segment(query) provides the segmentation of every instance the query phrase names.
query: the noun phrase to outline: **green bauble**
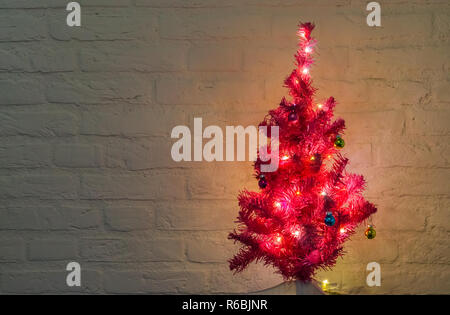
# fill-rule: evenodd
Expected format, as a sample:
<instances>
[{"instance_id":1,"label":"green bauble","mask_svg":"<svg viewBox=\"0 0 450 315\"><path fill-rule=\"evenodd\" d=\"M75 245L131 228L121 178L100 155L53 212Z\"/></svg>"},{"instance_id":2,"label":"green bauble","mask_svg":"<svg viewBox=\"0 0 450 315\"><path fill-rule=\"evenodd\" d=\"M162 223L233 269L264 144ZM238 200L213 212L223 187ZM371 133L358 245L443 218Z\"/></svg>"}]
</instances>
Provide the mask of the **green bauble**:
<instances>
[{"instance_id":1,"label":"green bauble","mask_svg":"<svg viewBox=\"0 0 450 315\"><path fill-rule=\"evenodd\" d=\"M340 149L344 147L345 145L345 141L338 135L335 140L334 145L336 148Z\"/></svg>"},{"instance_id":2,"label":"green bauble","mask_svg":"<svg viewBox=\"0 0 450 315\"><path fill-rule=\"evenodd\" d=\"M369 239L374 239L376 235L376 232L372 225L369 225L365 232L365 236Z\"/></svg>"}]
</instances>

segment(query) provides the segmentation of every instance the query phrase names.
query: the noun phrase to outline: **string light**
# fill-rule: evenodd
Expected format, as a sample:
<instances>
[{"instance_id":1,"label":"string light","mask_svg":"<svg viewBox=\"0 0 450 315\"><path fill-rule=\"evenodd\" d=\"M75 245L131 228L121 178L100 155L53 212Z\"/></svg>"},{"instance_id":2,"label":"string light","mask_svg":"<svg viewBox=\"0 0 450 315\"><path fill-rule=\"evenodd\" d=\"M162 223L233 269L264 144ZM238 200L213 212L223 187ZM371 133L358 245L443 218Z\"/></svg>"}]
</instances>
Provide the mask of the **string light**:
<instances>
[{"instance_id":1,"label":"string light","mask_svg":"<svg viewBox=\"0 0 450 315\"><path fill-rule=\"evenodd\" d=\"M327 289L329 283L330 282L326 279L322 281L322 289L325 290Z\"/></svg>"},{"instance_id":2,"label":"string light","mask_svg":"<svg viewBox=\"0 0 450 315\"><path fill-rule=\"evenodd\" d=\"M341 234L343 234L347 231L346 230L345 228L341 228L340 231Z\"/></svg>"},{"instance_id":3,"label":"string light","mask_svg":"<svg viewBox=\"0 0 450 315\"><path fill-rule=\"evenodd\" d=\"M299 30L298 33L299 36L303 38L306 38L305 31L303 30Z\"/></svg>"},{"instance_id":4,"label":"string light","mask_svg":"<svg viewBox=\"0 0 450 315\"><path fill-rule=\"evenodd\" d=\"M317 106L320 110L321 109L323 108L323 104L319 104L321 103L317 104Z\"/></svg>"},{"instance_id":5,"label":"string light","mask_svg":"<svg viewBox=\"0 0 450 315\"><path fill-rule=\"evenodd\" d=\"M302 72L304 75L308 74L309 70L308 68L304 68L302 71Z\"/></svg>"},{"instance_id":6,"label":"string light","mask_svg":"<svg viewBox=\"0 0 450 315\"><path fill-rule=\"evenodd\" d=\"M280 158L282 159L280 160L285 161L289 159L289 155L285 155Z\"/></svg>"},{"instance_id":7,"label":"string light","mask_svg":"<svg viewBox=\"0 0 450 315\"><path fill-rule=\"evenodd\" d=\"M279 244L280 243L282 239L281 236L278 236L276 240Z\"/></svg>"},{"instance_id":8,"label":"string light","mask_svg":"<svg viewBox=\"0 0 450 315\"><path fill-rule=\"evenodd\" d=\"M314 161L315 160L315 156L313 156L309 159L312 161Z\"/></svg>"},{"instance_id":9,"label":"string light","mask_svg":"<svg viewBox=\"0 0 450 315\"><path fill-rule=\"evenodd\" d=\"M311 53L312 52L312 48L310 47L306 47L304 51L306 52L304 53Z\"/></svg>"},{"instance_id":10,"label":"string light","mask_svg":"<svg viewBox=\"0 0 450 315\"><path fill-rule=\"evenodd\" d=\"M296 191L296 195L298 196L302 194L301 193L300 191Z\"/></svg>"},{"instance_id":11,"label":"string light","mask_svg":"<svg viewBox=\"0 0 450 315\"><path fill-rule=\"evenodd\" d=\"M321 194L322 196L326 196L328 194L324 191L322 191Z\"/></svg>"},{"instance_id":12,"label":"string light","mask_svg":"<svg viewBox=\"0 0 450 315\"><path fill-rule=\"evenodd\" d=\"M274 203L275 207L280 208L281 207L281 203L277 201L277 202Z\"/></svg>"},{"instance_id":13,"label":"string light","mask_svg":"<svg viewBox=\"0 0 450 315\"><path fill-rule=\"evenodd\" d=\"M296 238L297 237L300 235L300 231L297 230L293 232L293 234Z\"/></svg>"}]
</instances>

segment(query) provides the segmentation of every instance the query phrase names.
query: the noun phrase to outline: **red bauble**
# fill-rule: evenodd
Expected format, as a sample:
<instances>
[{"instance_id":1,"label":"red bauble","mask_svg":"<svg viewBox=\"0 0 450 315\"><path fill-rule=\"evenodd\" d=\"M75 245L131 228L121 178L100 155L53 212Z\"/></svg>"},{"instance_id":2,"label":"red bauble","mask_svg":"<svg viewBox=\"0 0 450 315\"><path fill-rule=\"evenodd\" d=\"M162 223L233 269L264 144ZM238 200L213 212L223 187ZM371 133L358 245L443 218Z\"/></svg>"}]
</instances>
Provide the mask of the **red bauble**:
<instances>
[{"instance_id":1,"label":"red bauble","mask_svg":"<svg viewBox=\"0 0 450 315\"><path fill-rule=\"evenodd\" d=\"M296 112L291 112L290 114L289 112L288 119L288 120L292 122L292 121L296 121L298 118L298 116Z\"/></svg>"}]
</instances>

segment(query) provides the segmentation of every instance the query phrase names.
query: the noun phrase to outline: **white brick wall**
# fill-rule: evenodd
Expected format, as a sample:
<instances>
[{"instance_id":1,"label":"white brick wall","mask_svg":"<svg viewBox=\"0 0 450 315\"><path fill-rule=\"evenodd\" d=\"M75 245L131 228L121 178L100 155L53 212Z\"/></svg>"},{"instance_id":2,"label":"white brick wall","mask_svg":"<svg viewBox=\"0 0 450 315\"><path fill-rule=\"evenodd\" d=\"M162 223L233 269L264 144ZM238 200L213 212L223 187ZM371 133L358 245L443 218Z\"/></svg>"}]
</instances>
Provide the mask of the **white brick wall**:
<instances>
[{"instance_id":1,"label":"white brick wall","mask_svg":"<svg viewBox=\"0 0 450 315\"><path fill-rule=\"evenodd\" d=\"M338 114L348 122L345 153L350 157L350 169L364 174L368 180L367 197L377 203L379 211L375 218L378 234L376 240L365 240L362 228L347 245L348 253L332 271L318 273L318 280L327 278L342 293L450 293L449 209L450 97L449 55L450 41L450 6L447 0L382 1L382 28L369 28L366 24L365 0L324 1L290 0L82 0L82 28L66 27L66 0L2 0L0 8L0 293L240 293L264 290L282 281L270 268L254 264L239 277L229 272L226 260L238 248L225 238L233 227L238 208L235 196L242 187L257 189L250 163L239 162L205 163L175 163L170 159L171 129L177 125L192 124L194 117L204 117L204 125L247 125L260 123L267 110L275 107L286 92L281 83L292 67L296 43L295 30L299 20L316 22L318 44L317 62L312 71L319 97L333 96L339 101ZM65 285L66 263L77 260L82 266L82 288L70 288ZM365 285L366 266L371 260L382 264L382 287L370 288Z\"/></svg>"}]
</instances>

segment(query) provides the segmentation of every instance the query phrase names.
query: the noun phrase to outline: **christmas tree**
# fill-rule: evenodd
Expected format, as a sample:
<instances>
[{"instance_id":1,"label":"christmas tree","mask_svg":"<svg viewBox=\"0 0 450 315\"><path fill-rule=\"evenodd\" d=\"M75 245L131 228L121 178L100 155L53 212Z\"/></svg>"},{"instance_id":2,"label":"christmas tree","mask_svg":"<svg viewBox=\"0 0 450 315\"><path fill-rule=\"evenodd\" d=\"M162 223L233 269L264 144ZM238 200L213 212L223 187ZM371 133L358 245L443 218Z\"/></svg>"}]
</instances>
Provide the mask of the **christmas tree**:
<instances>
[{"instance_id":1,"label":"christmas tree","mask_svg":"<svg viewBox=\"0 0 450 315\"><path fill-rule=\"evenodd\" d=\"M239 272L243 270L253 261L261 261L278 269L286 280L295 279L303 281L310 281L318 269L328 269L336 263L337 258L343 254L343 244L355 231L356 227L376 211L376 207L361 196L365 185L364 176L345 172L348 160L338 152L345 145L342 135L346 123L341 119L333 120L336 102L333 96L320 104L314 100L315 90L311 85L310 68L313 62L312 56L316 42L311 36L314 25L310 23L299 24L298 35L300 39L299 45L295 58L296 67L284 82L289 91L290 99L283 98L278 108L270 111L260 126L279 126L279 149L280 163L277 171L265 173L261 171L262 160L260 151L254 165L255 173L260 188L259 192L242 191L239 196L240 211L238 216L239 228L229 234L229 238L243 245L239 252L230 260L230 269ZM375 237L375 230L370 225L365 234L369 239Z\"/></svg>"}]
</instances>

